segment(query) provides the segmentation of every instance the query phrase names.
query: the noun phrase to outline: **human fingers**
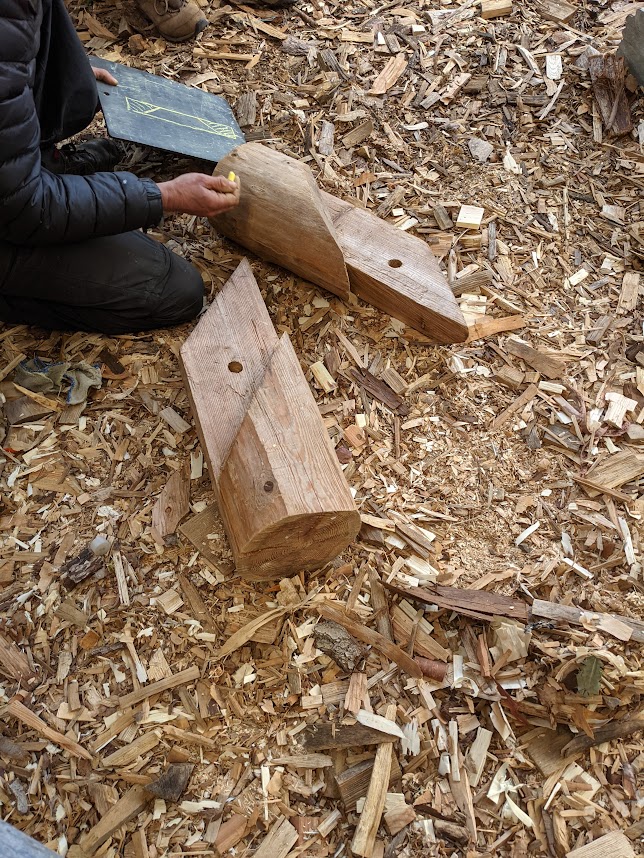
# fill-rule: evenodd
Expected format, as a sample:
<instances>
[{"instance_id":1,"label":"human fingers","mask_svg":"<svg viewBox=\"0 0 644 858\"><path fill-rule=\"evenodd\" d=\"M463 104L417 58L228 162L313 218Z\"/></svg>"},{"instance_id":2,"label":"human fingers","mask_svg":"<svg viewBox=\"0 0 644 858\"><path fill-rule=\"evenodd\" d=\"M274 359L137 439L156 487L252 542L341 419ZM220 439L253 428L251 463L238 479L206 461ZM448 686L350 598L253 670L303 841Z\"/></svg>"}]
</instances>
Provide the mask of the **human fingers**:
<instances>
[{"instance_id":1,"label":"human fingers","mask_svg":"<svg viewBox=\"0 0 644 858\"><path fill-rule=\"evenodd\" d=\"M105 83L112 86L117 86L118 83L116 78L108 71L104 69L96 67L92 67L92 70L97 81Z\"/></svg>"},{"instance_id":2,"label":"human fingers","mask_svg":"<svg viewBox=\"0 0 644 858\"><path fill-rule=\"evenodd\" d=\"M228 194L234 194L238 192L239 186L237 181L233 181L223 176L205 176L205 186L210 190Z\"/></svg>"},{"instance_id":3,"label":"human fingers","mask_svg":"<svg viewBox=\"0 0 644 858\"><path fill-rule=\"evenodd\" d=\"M238 205L239 200L237 195L229 193L209 192L209 198L207 204L208 210L207 217L214 217L229 211Z\"/></svg>"}]
</instances>

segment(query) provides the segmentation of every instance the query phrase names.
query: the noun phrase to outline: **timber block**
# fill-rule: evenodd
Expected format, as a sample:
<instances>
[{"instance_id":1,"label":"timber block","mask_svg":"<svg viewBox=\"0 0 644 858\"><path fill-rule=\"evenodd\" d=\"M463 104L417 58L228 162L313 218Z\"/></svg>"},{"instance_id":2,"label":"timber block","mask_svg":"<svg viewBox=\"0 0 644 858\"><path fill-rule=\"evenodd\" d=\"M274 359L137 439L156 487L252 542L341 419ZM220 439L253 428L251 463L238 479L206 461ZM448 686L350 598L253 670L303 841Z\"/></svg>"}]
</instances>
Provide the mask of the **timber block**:
<instances>
[{"instance_id":1,"label":"timber block","mask_svg":"<svg viewBox=\"0 0 644 858\"><path fill-rule=\"evenodd\" d=\"M278 264L345 299L350 292L439 343L463 342L468 338L468 328L454 296L428 244L421 239L398 229L369 211L319 190L308 165L256 143L249 143L239 147L219 162L214 175L226 175L233 171L241 181L241 200L238 208L210 220L218 231L265 259Z\"/></svg>"},{"instance_id":2,"label":"timber block","mask_svg":"<svg viewBox=\"0 0 644 858\"><path fill-rule=\"evenodd\" d=\"M195 420L238 573L249 580L267 580L321 567L342 552L360 531L360 517L313 396L287 335L278 339L247 260L242 262L181 348L182 369Z\"/></svg>"}]
</instances>

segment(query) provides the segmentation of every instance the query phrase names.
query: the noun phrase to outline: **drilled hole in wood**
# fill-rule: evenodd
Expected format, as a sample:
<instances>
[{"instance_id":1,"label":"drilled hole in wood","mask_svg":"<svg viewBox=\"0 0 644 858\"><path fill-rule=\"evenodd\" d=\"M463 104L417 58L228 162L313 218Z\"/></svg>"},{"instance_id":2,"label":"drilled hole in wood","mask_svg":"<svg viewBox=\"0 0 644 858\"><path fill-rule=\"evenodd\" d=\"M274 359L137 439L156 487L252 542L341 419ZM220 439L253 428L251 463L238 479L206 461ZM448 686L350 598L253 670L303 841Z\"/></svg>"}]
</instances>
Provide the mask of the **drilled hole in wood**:
<instances>
[{"instance_id":1,"label":"drilled hole in wood","mask_svg":"<svg viewBox=\"0 0 644 858\"><path fill-rule=\"evenodd\" d=\"M265 482L264 487L264 491L268 493L272 492L274 488L274 485L273 481L269 480Z\"/></svg>"},{"instance_id":2,"label":"drilled hole in wood","mask_svg":"<svg viewBox=\"0 0 644 858\"><path fill-rule=\"evenodd\" d=\"M243 365L238 361L231 361L228 365L229 371L235 373L239 373L243 371Z\"/></svg>"},{"instance_id":3,"label":"drilled hole in wood","mask_svg":"<svg viewBox=\"0 0 644 858\"><path fill-rule=\"evenodd\" d=\"M401 260L397 259L390 259L388 263L389 267L396 268L401 268L403 264Z\"/></svg>"}]
</instances>

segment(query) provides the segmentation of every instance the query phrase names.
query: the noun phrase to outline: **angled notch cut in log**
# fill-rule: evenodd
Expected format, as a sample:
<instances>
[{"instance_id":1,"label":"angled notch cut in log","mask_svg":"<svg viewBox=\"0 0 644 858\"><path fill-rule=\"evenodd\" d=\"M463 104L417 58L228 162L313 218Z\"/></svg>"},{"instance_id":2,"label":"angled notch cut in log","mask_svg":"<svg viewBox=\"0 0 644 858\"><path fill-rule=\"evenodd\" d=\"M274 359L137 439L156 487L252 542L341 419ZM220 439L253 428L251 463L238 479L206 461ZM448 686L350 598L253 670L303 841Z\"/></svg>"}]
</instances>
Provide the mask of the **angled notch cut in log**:
<instances>
[{"instance_id":1,"label":"angled notch cut in log","mask_svg":"<svg viewBox=\"0 0 644 858\"><path fill-rule=\"evenodd\" d=\"M231 171L240 176L243 184L239 206L226 215L215 218L212 222L218 230L262 258L279 265L343 298L348 296L350 289L346 265L332 223L310 169L303 163L258 144L248 144L240 147L219 163L215 174L228 175Z\"/></svg>"},{"instance_id":2,"label":"angled notch cut in log","mask_svg":"<svg viewBox=\"0 0 644 858\"><path fill-rule=\"evenodd\" d=\"M466 322L429 246L422 240L398 229L367 211L319 190L309 168L301 162L256 143L248 143L239 147L219 162L214 174L225 175L232 171L240 176L242 187L241 202L237 208L211 220L212 225L221 233L265 259L278 264L345 299L350 291L367 302L440 343L462 342L469 336Z\"/></svg>"},{"instance_id":3,"label":"angled notch cut in log","mask_svg":"<svg viewBox=\"0 0 644 858\"><path fill-rule=\"evenodd\" d=\"M181 364L195 419L238 572L249 580L265 580L323 566L346 548L359 532L360 517L304 375L288 338L278 339L247 260L243 260L181 349Z\"/></svg>"}]
</instances>

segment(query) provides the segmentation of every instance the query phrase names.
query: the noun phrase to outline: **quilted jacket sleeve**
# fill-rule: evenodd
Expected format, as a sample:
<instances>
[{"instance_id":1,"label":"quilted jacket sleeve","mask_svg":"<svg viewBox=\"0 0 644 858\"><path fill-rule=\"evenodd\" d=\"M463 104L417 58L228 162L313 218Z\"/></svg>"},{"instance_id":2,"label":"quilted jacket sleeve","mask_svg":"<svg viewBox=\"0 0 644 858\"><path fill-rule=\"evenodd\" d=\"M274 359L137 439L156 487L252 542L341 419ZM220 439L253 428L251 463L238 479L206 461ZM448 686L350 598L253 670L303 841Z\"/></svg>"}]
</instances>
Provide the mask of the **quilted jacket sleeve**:
<instances>
[{"instance_id":1,"label":"quilted jacket sleeve","mask_svg":"<svg viewBox=\"0 0 644 858\"><path fill-rule=\"evenodd\" d=\"M89 176L57 176L41 168L40 153L40 127L33 94L35 59L39 43L39 28L42 17L40 0L0 0L0 239L22 245L39 245L76 242L93 237L114 234L155 225L162 217L161 195L157 185L149 180L141 180L129 173L99 173Z\"/></svg>"}]
</instances>

